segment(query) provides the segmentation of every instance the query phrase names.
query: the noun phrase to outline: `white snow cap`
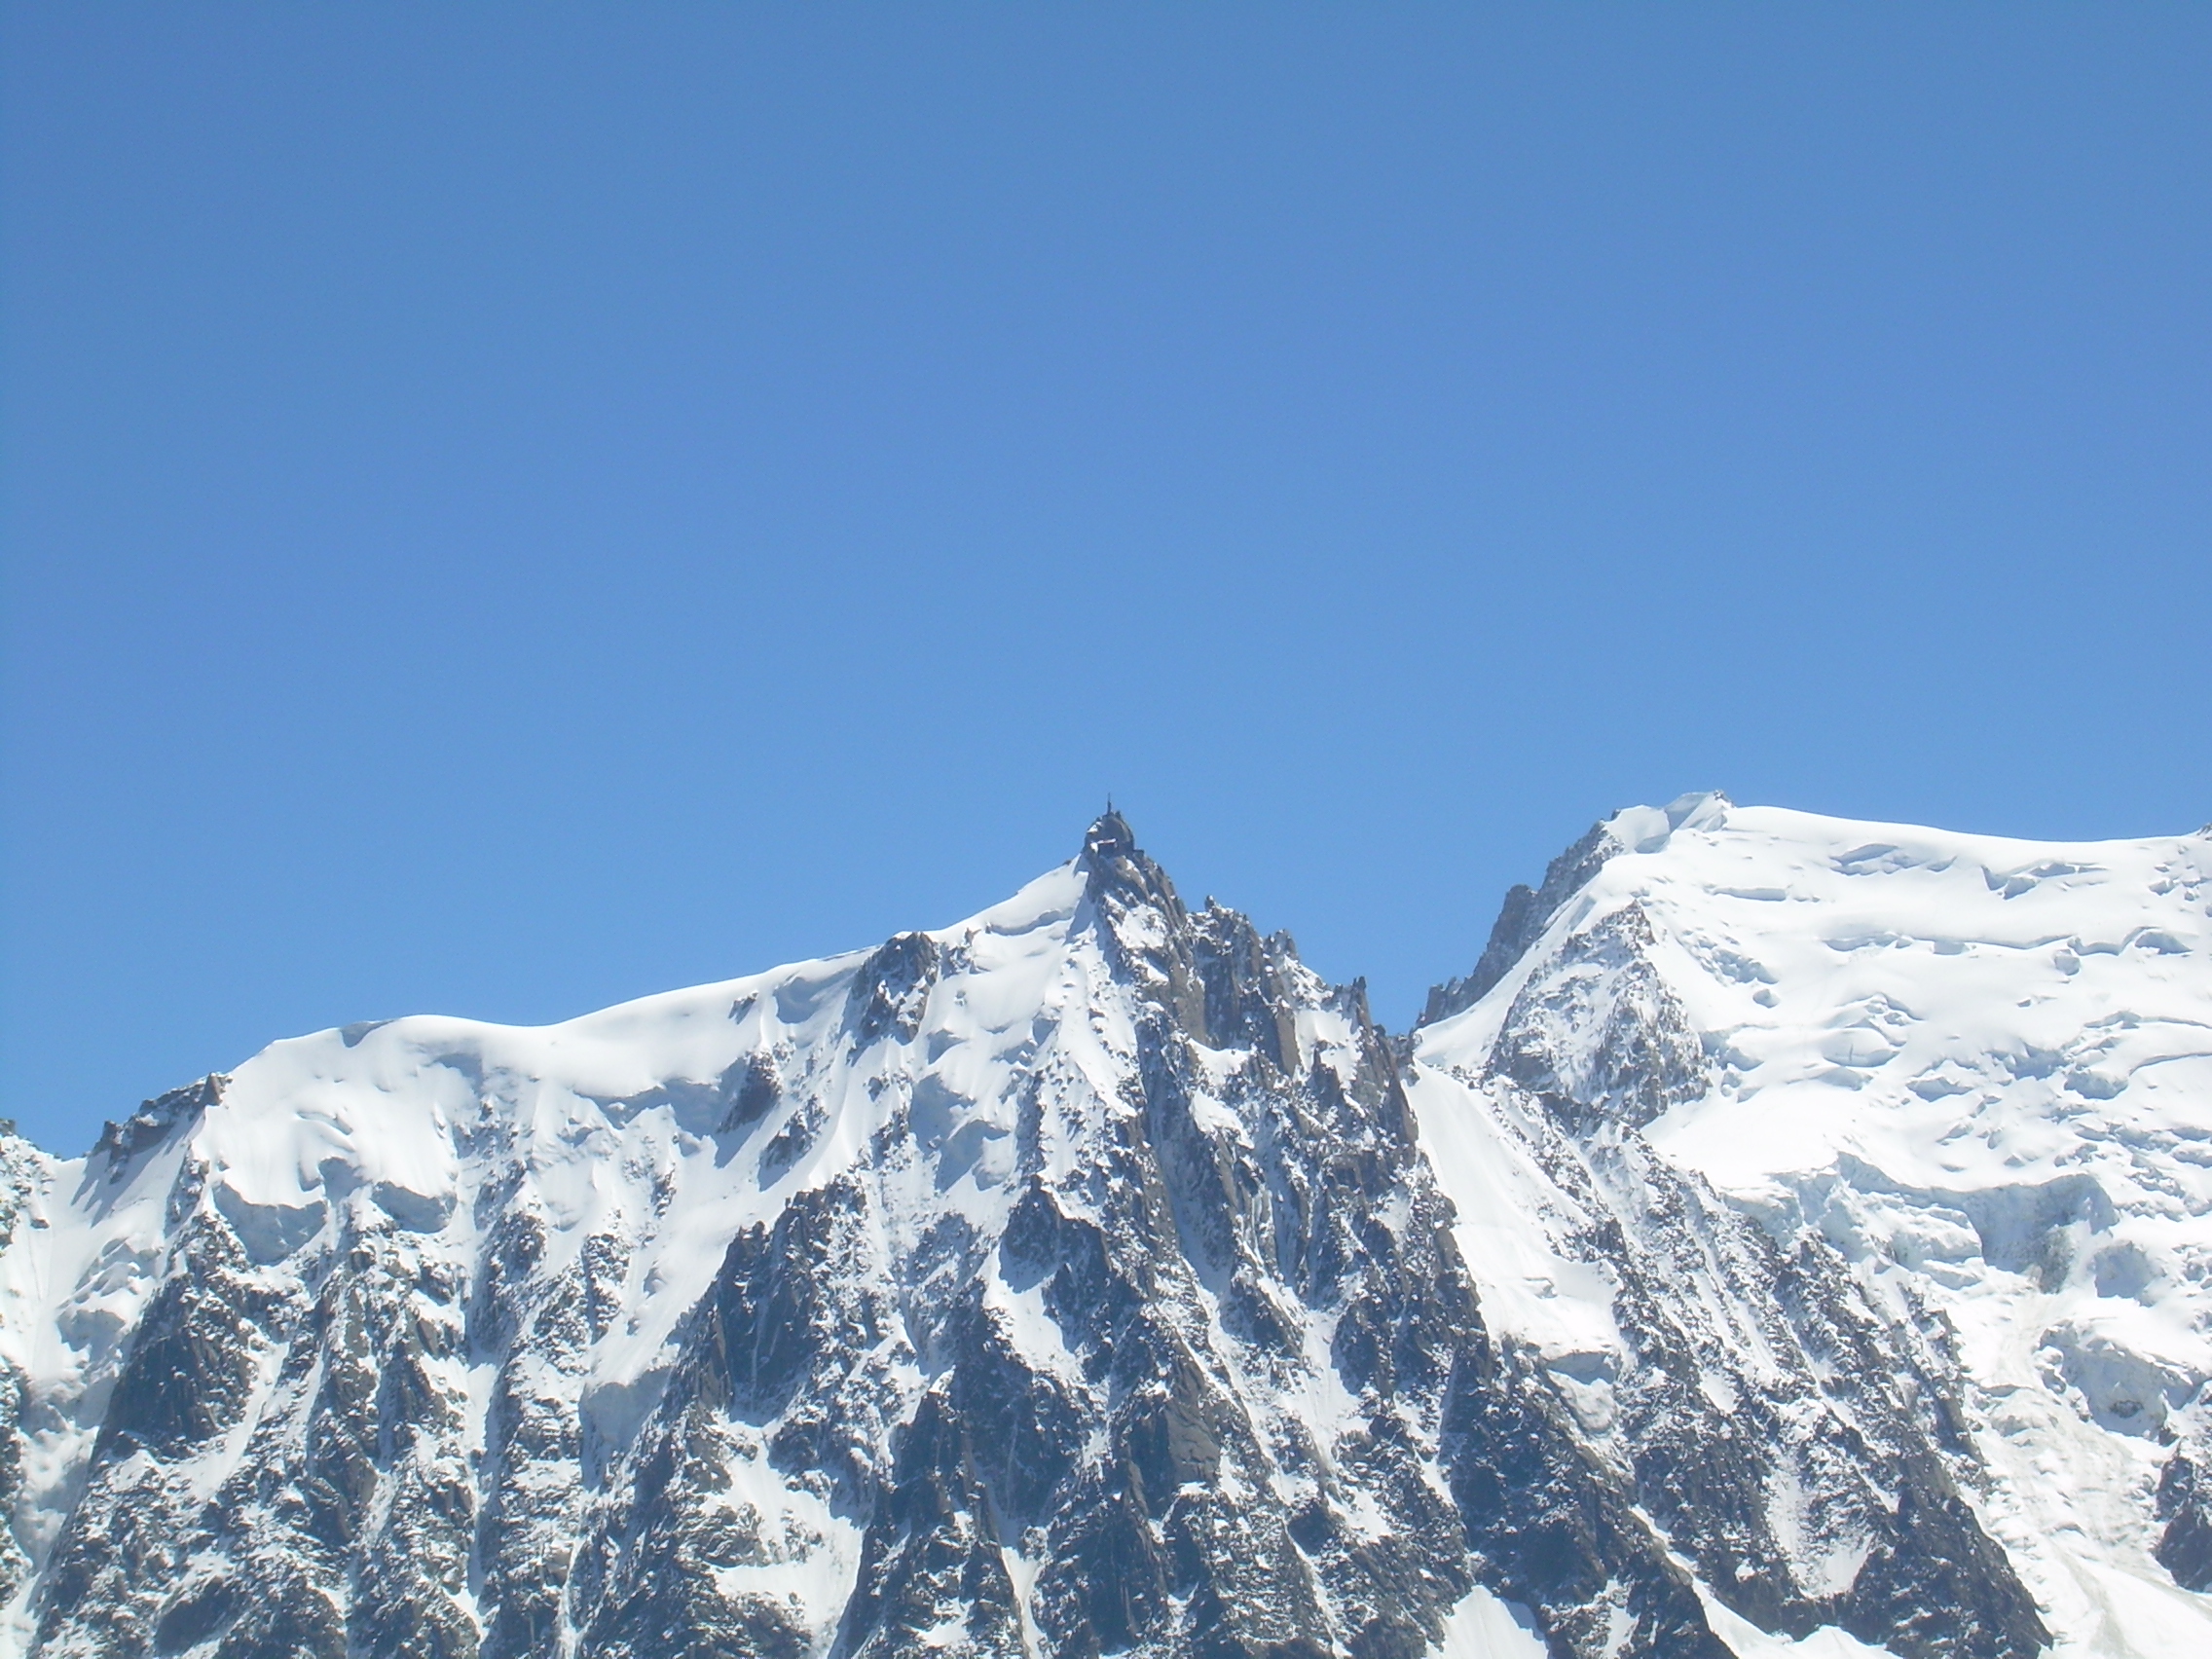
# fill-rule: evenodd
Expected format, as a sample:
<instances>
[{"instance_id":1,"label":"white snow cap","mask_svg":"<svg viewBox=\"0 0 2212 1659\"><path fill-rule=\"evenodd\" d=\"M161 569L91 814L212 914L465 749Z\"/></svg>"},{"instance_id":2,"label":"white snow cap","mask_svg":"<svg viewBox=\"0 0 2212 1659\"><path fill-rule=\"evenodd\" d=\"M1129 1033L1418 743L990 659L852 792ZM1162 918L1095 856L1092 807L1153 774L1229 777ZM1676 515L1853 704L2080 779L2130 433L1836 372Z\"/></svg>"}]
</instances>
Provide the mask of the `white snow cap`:
<instances>
[{"instance_id":1,"label":"white snow cap","mask_svg":"<svg viewBox=\"0 0 2212 1659\"><path fill-rule=\"evenodd\" d=\"M2036 1593L2066 1655L2212 1653L2212 1601L2178 1590L2151 1554L2161 1529L2153 1494L2175 1436L2203 1429L2212 1372L2212 834L2053 844L1733 804L1711 793L1617 813L1604 827L1613 851L1481 1002L1418 1033L1425 1136L1461 1209L1460 1241L1485 1280L1485 1309L1552 1352L1604 1347L1604 1292L1549 1263L1542 1231L1501 1228L1526 1178L1464 1111L1447 1117L1437 1079L1478 1088L1517 1002L1531 1008L1574 960L1575 942L1633 907L1652 936L1642 955L1703 1048L1704 1082L1646 1130L1663 1157L1704 1178L1785 1238L1807 1227L1839 1243L1901 1313L1928 1307L1956 1333L1976 1451L1993 1477L1973 1502Z\"/></svg>"}]
</instances>

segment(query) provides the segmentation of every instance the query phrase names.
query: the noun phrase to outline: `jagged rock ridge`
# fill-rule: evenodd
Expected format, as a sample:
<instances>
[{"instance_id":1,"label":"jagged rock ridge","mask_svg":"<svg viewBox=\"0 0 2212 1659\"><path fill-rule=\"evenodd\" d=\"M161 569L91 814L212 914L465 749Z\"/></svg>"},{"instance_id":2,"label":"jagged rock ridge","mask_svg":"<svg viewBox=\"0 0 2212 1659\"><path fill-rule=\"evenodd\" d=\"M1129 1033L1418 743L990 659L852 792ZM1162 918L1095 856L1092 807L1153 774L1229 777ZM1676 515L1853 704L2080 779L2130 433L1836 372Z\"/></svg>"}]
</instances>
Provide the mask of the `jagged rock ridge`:
<instances>
[{"instance_id":1,"label":"jagged rock ridge","mask_svg":"<svg viewBox=\"0 0 2212 1659\"><path fill-rule=\"evenodd\" d=\"M1663 900L1606 886L1636 862L1727 832L1726 804L1703 797L1602 826L1507 906L1474 981L1437 994L1410 1058L1374 1025L1361 987L1330 987L1234 910L1188 910L1117 815L1100 819L1074 862L959 927L530 1031L419 1017L305 1037L142 1109L77 1164L7 1144L0 1456L14 1650L43 1654L883 1655L921 1653L1405 1656L1439 1649L1586 1656L1748 1654L1824 1630L1902 1655L2032 1655L2051 1634L1996 1518L1972 1374L1932 1294L1869 1267L1863 1238L1804 1204L1715 1183L1668 1139L1728 1070L1674 957L1680 932ZM2178 1454L2159 1493L2175 1577L2196 1571L2205 1483Z\"/></svg>"}]
</instances>

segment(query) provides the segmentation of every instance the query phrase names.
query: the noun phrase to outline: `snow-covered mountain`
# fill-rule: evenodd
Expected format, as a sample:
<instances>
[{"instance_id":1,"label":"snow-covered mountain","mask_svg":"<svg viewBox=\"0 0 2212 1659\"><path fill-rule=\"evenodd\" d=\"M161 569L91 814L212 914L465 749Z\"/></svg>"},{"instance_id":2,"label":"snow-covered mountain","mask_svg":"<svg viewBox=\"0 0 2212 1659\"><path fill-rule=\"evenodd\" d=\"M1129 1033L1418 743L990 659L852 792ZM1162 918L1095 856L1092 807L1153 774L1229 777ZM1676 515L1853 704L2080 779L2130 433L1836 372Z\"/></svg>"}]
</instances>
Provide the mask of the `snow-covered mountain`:
<instances>
[{"instance_id":1,"label":"snow-covered mountain","mask_svg":"<svg viewBox=\"0 0 2212 1659\"><path fill-rule=\"evenodd\" d=\"M2058 847L1831 820L1700 797L1616 815L1511 897L1470 977L1439 989L1410 1038L1375 1026L1361 986L1331 987L1233 910L1191 910L1111 813L1072 862L958 927L529 1030L420 1016L301 1038L147 1105L74 1162L0 1142L0 1573L12 1654L638 1659L744 1655L1607 1656L2160 1656L2212 1652L2212 836Z\"/></svg>"}]
</instances>

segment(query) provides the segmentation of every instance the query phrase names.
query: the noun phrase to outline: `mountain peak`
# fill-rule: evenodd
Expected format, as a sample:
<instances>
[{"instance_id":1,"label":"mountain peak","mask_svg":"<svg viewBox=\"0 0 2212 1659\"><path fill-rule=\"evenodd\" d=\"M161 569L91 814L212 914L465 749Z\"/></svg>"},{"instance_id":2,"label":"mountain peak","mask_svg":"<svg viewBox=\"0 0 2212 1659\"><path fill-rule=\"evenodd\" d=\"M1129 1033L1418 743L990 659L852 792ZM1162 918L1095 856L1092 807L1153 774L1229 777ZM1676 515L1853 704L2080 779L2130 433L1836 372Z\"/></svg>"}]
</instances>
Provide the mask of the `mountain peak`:
<instances>
[{"instance_id":1,"label":"mountain peak","mask_svg":"<svg viewBox=\"0 0 2212 1659\"><path fill-rule=\"evenodd\" d=\"M1362 982L1331 986L1235 909L1186 906L1110 800L1074 858L965 922L533 1029L414 1015L286 1041L112 1127L89 1166L0 1142L0 1655L417 1652L497 1659L673 1659L709 1649L869 1659L1231 1659L1493 1652L1515 1659L1714 1659L1835 1643L1896 1659L2029 1659L2102 1618L2074 1586L2116 1584L2114 1659L2204 1648L2212 1582L2212 1354L2204 1307L2211 855L2196 839L2060 846L1825 819L1697 794L1614 813L1510 898L1476 971L1403 1043L1372 1025ZM2134 1518L2092 1537L2082 1516Z\"/></svg>"},{"instance_id":2,"label":"mountain peak","mask_svg":"<svg viewBox=\"0 0 2212 1659\"><path fill-rule=\"evenodd\" d=\"M1104 811L1091 823L1085 835L1085 854L1095 861L1108 861L1134 853L1137 849L1132 830L1126 820L1109 801Z\"/></svg>"},{"instance_id":3,"label":"mountain peak","mask_svg":"<svg viewBox=\"0 0 2212 1659\"><path fill-rule=\"evenodd\" d=\"M1118 915L1131 908L1159 907L1163 914L1179 918L1183 908L1165 872L1138 845L1126 819L1110 805L1088 828L1079 865L1087 878L1087 889L1094 901L1101 902L1108 915Z\"/></svg>"}]
</instances>

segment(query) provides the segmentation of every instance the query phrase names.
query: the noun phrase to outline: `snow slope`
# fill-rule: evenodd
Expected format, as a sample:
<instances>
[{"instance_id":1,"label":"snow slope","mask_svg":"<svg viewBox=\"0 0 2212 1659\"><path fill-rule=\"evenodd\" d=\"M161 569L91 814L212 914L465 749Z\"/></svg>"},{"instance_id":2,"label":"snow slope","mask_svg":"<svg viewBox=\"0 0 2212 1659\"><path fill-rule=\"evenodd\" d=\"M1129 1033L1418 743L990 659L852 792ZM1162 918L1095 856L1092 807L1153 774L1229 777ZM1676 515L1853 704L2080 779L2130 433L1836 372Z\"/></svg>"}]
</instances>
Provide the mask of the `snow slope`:
<instances>
[{"instance_id":1,"label":"snow slope","mask_svg":"<svg viewBox=\"0 0 2212 1659\"><path fill-rule=\"evenodd\" d=\"M2212 1549L2205 1235L2212 1087L2205 837L2057 848L1814 818L1699 797L1615 816L1512 899L1475 975L1439 992L1414 1040L1384 1039L1357 987L1330 987L1232 910L1191 910L1110 814L1072 862L958 926L529 1030L423 1016L313 1034L149 1104L76 1161L0 1141L0 1578L9 1598L0 1654L655 1659L715 1653L1231 1656L1997 1659L2212 1652Z\"/></svg>"},{"instance_id":2,"label":"snow slope","mask_svg":"<svg viewBox=\"0 0 2212 1659\"><path fill-rule=\"evenodd\" d=\"M1500 1074L1557 1057L1551 1076L1569 1095L1584 1085L1617 1000L1642 997L1694 1037L1698 1064L1640 1128L1668 1163L1702 1177L1779 1238L1815 1231L1840 1250L1887 1307L1933 1310L1950 1334L1982 1474L1973 1501L2036 1595L2065 1655L2212 1653L2212 1599L2180 1589L2156 1554L2167 1524L2157 1492L2176 1446L2203 1434L2201 1394L2212 1368L2212 836L2051 845L1841 820L1689 796L1667 810L1630 809L1605 826L1605 857L1481 1001L1421 1032L1422 1067L1497 1094ZM1493 1318L1561 1351L1613 1348L1608 1295L1583 1263L1554 1264L1539 1240L1463 1220L1458 1231ZM1496 1106L1450 1131L1427 1110L1441 1175L1464 1216L1497 1212L1516 1161L1490 1146L1452 1150L1496 1117ZM1633 915L1646 939L1628 961L1594 961L1580 946Z\"/></svg>"},{"instance_id":3,"label":"snow slope","mask_svg":"<svg viewBox=\"0 0 2212 1659\"><path fill-rule=\"evenodd\" d=\"M522 1215L535 1223L531 1278L550 1284L577 1272L625 1311L531 1382L580 1422L619 1435L664 1378L675 1326L707 1291L734 1236L851 1164L905 1100L871 1087L883 1074L826 1043L847 1017L849 990L872 958L862 952L631 1003L548 1028L512 1028L424 1015L275 1043L213 1088L156 1103L87 1160L41 1167L0 1278L0 1351L25 1378L31 1399L16 1530L36 1560L51 1551L81 1491L85 1466L147 1299L177 1272L178 1196L223 1217L258 1276L281 1285L305 1254L378 1235L407 1241L411 1268L479 1280L490 1231ZM962 959L937 991L927 1044L942 1057L915 1068L910 1097L935 1104L934 1141L959 1151L904 1177L943 1189L940 1209L1003 1225L1012 1103L1003 1096L1007 1051L1030 1045L1033 1020L1083 988L1069 960L1067 926L1083 887L1071 865L1033 883L1011 901L939 936L909 936ZM779 1566L823 1616L834 1616L858 1560L858 1527L780 1491L759 1494L816 1530L814 1544ZM432 1364L435 1381L459 1410L462 1458L479 1458L500 1372L458 1350ZM232 1433L183 1462L179 1485L212 1494L249 1463L250 1440ZM816 1092L791 1102L779 1075L756 1059L833 1050ZM755 1159L735 1180L720 1134L752 1105L760 1113ZM28 1579L11 1609L18 1644L28 1640ZM276 1391L266 1355L254 1392ZM1077 1072L1098 1059L1079 1050L1068 1060ZM909 1363L893 1385L919 1386Z\"/></svg>"},{"instance_id":4,"label":"snow slope","mask_svg":"<svg viewBox=\"0 0 2212 1659\"><path fill-rule=\"evenodd\" d=\"M1357 992L1326 986L1231 911L1191 913L1111 816L1074 862L958 927L529 1031L417 1017L277 1043L234 1073L153 1102L78 1163L18 1149L0 1338L15 1376L12 1646L43 1654L795 1654L1421 1650L1474 1586L1437 1446L1444 1391L1478 1325L1384 1049Z\"/></svg>"}]
</instances>

